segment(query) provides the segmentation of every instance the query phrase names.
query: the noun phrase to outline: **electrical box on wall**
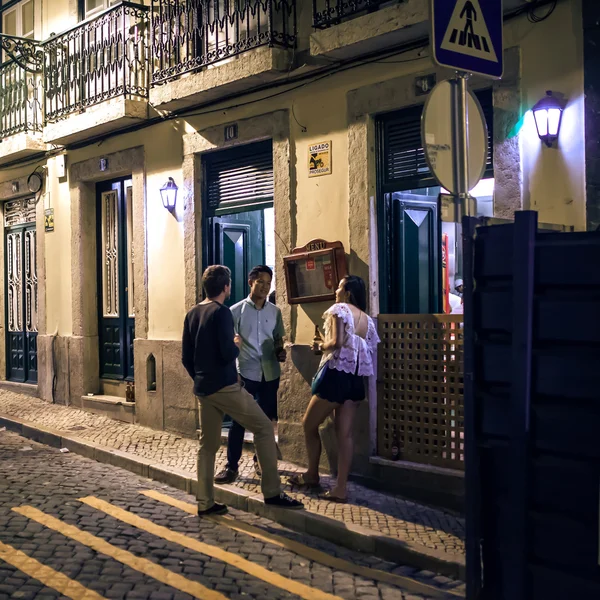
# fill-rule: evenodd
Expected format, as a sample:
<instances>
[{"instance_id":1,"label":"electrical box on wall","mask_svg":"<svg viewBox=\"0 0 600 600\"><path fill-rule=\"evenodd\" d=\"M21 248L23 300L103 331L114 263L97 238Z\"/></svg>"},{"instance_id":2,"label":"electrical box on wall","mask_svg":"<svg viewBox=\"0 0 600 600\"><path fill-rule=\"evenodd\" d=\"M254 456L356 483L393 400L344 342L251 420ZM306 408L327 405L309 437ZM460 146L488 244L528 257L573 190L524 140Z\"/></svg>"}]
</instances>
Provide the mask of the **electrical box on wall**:
<instances>
[{"instance_id":1,"label":"electrical box on wall","mask_svg":"<svg viewBox=\"0 0 600 600\"><path fill-rule=\"evenodd\" d=\"M61 154L56 157L55 162L56 166L57 178L64 178L66 175L66 154Z\"/></svg>"}]
</instances>

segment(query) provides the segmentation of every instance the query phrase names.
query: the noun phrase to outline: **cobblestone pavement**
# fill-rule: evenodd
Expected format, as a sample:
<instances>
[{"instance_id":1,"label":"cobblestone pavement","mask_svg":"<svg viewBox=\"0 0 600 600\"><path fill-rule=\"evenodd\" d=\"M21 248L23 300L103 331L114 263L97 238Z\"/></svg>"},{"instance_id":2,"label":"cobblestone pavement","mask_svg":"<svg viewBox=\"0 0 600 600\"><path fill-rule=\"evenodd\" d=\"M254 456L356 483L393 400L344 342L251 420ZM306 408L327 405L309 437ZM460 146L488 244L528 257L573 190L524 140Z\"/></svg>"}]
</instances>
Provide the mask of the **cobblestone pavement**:
<instances>
[{"instance_id":1,"label":"cobblestone pavement","mask_svg":"<svg viewBox=\"0 0 600 600\"><path fill-rule=\"evenodd\" d=\"M195 474L197 442L178 435L120 422L73 408L52 404L13 392L0 390L0 415L16 417L115 449L135 454L172 468ZM292 489L286 484L286 490L305 503L307 510L341 521L361 526L390 537L412 542L456 556L464 556L464 521L448 512L421 505L399 497L374 491L354 483L349 483L349 504L342 505L320 500L315 493ZM259 481L254 472L251 453L245 451L240 466L240 476L236 485L246 490L259 493ZM287 482L287 476L303 469L286 461L279 462L283 482ZM226 452L222 447L216 462L216 469L220 470L226 464ZM322 477L323 488L331 487L331 477Z\"/></svg>"},{"instance_id":2,"label":"cobblestone pavement","mask_svg":"<svg viewBox=\"0 0 600 600\"><path fill-rule=\"evenodd\" d=\"M353 564L405 576L402 588L326 566L266 540L260 540L211 520L201 519L141 494L141 490L152 490L191 503L195 500L185 493L137 476L127 471L42 445L6 431L0 431L0 600L50 600L66 598L56 588L57 577L44 583L39 580L43 574L39 566L20 569L23 565L13 566L16 550L87 588L83 594L72 589L68 596L76 600L90 599L89 590L107 599L187 600L192 598L186 585L201 585L233 600L273 599L284 600L301 597L307 599L422 600L432 596L414 588L414 582L427 584L438 590L465 591L462 582L360 554L307 535L296 533L266 519L233 510L229 516L258 528L266 535L275 533ZM92 496L168 530L182 534L194 543L200 542L229 553L229 557L211 556L211 551L191 549L173 540L169 541L143 524L123 522L108 510L83 503L80 498ZM96 551L87 540L65 535L65 525L109 543L113 547ZM27 506L59 520L60 527L50 527L31 518ZM123 550L135 556L135 564L122 559ZM284 584L275 582L265 570L285 578ZM157 574L163 568L172 578L162 582ZM235 561L240 557L252 562L246 569ZM141 557L151 566L144 571L139 568ZM299 583L309 587L299 591L291 586ZM176 582L172 574L182 576Z\"/></svg>"}]
</instances>

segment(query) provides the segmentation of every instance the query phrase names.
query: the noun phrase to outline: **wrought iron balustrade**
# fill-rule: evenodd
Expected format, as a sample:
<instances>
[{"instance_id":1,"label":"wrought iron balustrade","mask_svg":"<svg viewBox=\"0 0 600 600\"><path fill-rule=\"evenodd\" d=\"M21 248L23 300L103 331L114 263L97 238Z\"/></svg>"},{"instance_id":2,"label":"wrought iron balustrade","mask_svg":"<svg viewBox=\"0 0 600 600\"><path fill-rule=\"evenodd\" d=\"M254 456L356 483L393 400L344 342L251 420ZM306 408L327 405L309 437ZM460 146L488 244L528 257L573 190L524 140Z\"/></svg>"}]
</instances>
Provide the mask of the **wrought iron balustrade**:
<instances>
[{"instance_id":1,"label":"wrought iron balustrade","mask_svg":"<svg viewBox=\"0 0 600 600\"><path fill-rule=\"evenodd\" d=\"M340 23L347 19L378 10L381 6L396 4L403 0L313 0L313 27L320 29L327 28Z\"/></svg>"},{"instance_id":2,"label":"wrought iron balustrade","mask_svg":"<svg viewBox=\"0 0 600 600\"><path fill-rule=\"evenodd\" d=\"M27 71L19 64L11 60L0 65L0 139L22 132L41 132L43 124L42 111L42 78L41 74Z\"/></svg>"},{"instance_id":3,"label":"wrought iron balustrade","mask_svg":"<svg viewBox=\"0 0 600 600\"><path fill-rule=\"evenodd\" d=\"M152 83L162 83L226 59L231 58L256 47L263 46L293 48L296 42L296 0L182 0L173 2L168 0L152 0L151 24L153 67Z\"/></svg>"},{"instance_id":4,"label":"wrought iron balustrade","mask_svg":"<svg viewBox=\"0 0 600 600\"><path fill-rule=\"evenodd\" d=\"M44 54L45 116L47 121L52 122L74 112L82 112L88 107L116 97L137 98L148 98L149 81L148 47L146 41L148 8L137 4L123 2L84 22L66 32L52 37L44 43Z\"/></svg>"}]
</instances>

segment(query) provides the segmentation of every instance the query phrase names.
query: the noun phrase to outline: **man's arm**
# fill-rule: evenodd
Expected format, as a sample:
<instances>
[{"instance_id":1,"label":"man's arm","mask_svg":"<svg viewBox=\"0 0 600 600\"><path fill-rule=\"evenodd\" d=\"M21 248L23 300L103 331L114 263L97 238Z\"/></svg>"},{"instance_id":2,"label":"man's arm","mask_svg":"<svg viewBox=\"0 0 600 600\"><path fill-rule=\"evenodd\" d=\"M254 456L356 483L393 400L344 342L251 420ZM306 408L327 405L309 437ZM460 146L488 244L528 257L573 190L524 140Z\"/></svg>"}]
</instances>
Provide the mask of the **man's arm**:
<instances>
[{"instance_id":1,"label":"man's arm","mask_svg":"<svg viewBox=\"0 0 600 600\"><path fill-rule=\"evenodd\" d=\"M218 347L221 359L225 364L233 361L239 356L239 349L234 341L235 332L233 318L230 310L226 307L222 307L215 316L217 320L216 326L218 341Z\"/></svg>"},{"instance_id":2,"label":"man's arm","mask_svg":"<svg viewBox=\"0 0 600 600\"><path fill-rule=\"evenodd\" d=\"M194 355L194 341L191 334L189 320L187 315L184 321L182 340L182 364L192 379L195 378Z\"/></svg>"},{"instance_id":3,"label":"man's arm","mask_svg":"<svg viewBox=\"0 0 600 600\"><path fill-rule=\"evenodd\" d=\"M281 310L277 308L276 324L273 333L273 338L275 341L282 340L285 336L285 328L283 322Z\"/></svg>"}]
</instances>

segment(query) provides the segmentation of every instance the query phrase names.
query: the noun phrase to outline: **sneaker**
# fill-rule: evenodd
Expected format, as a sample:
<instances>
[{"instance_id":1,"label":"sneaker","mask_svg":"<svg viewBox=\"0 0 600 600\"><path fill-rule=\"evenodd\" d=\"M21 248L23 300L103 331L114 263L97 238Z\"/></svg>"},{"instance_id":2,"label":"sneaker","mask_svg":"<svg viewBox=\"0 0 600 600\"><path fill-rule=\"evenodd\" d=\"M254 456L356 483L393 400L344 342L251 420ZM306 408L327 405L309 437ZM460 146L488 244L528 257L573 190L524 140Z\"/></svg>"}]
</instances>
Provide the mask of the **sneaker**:
<instances>
[{"instance_id":1,"label":"sneaker","mask_svg":"<svg viewBox=\"0 0 600 600\"><path fill-rule=\"evenodd\" d=\"M292 498L284 492L282 492L277 496L265 499L265 505L276 506L281 508L292 509L304 509L304 504Z\"/></svg>"},{"instance_id":2,"label":"sneaker","mask_svg":"<svg viewBox=\"0 0 600 600\"><path fill-rule=\"evenodd\" d=\"M227 468L225 468L215 476L214 481L218 484L228 484L233 483L237 479L238 475L238 471Z\"/></svg>"},{"instance_id":3,"label":"sneaker","mask_svg":"<svg viewBox=\"0 0 600 600\"><path fill-rule=\"evenodd\" d=\"M262 472L258 460L255 455L253 465L254 463L254 469L256 474L259 478L262 477Z\"/></svg>"},{"instance_id":4,"label":"sneaker","mask_svg":"<svg viewBox=\"0 0 600 600\"><path fill-rule=\"evenodd\" d=\"M228 513L228 509L226 505L215 503L209 509L203 510L198 509L198 517L206 516L221 515Z\"/></svg>"}]
</instances>

